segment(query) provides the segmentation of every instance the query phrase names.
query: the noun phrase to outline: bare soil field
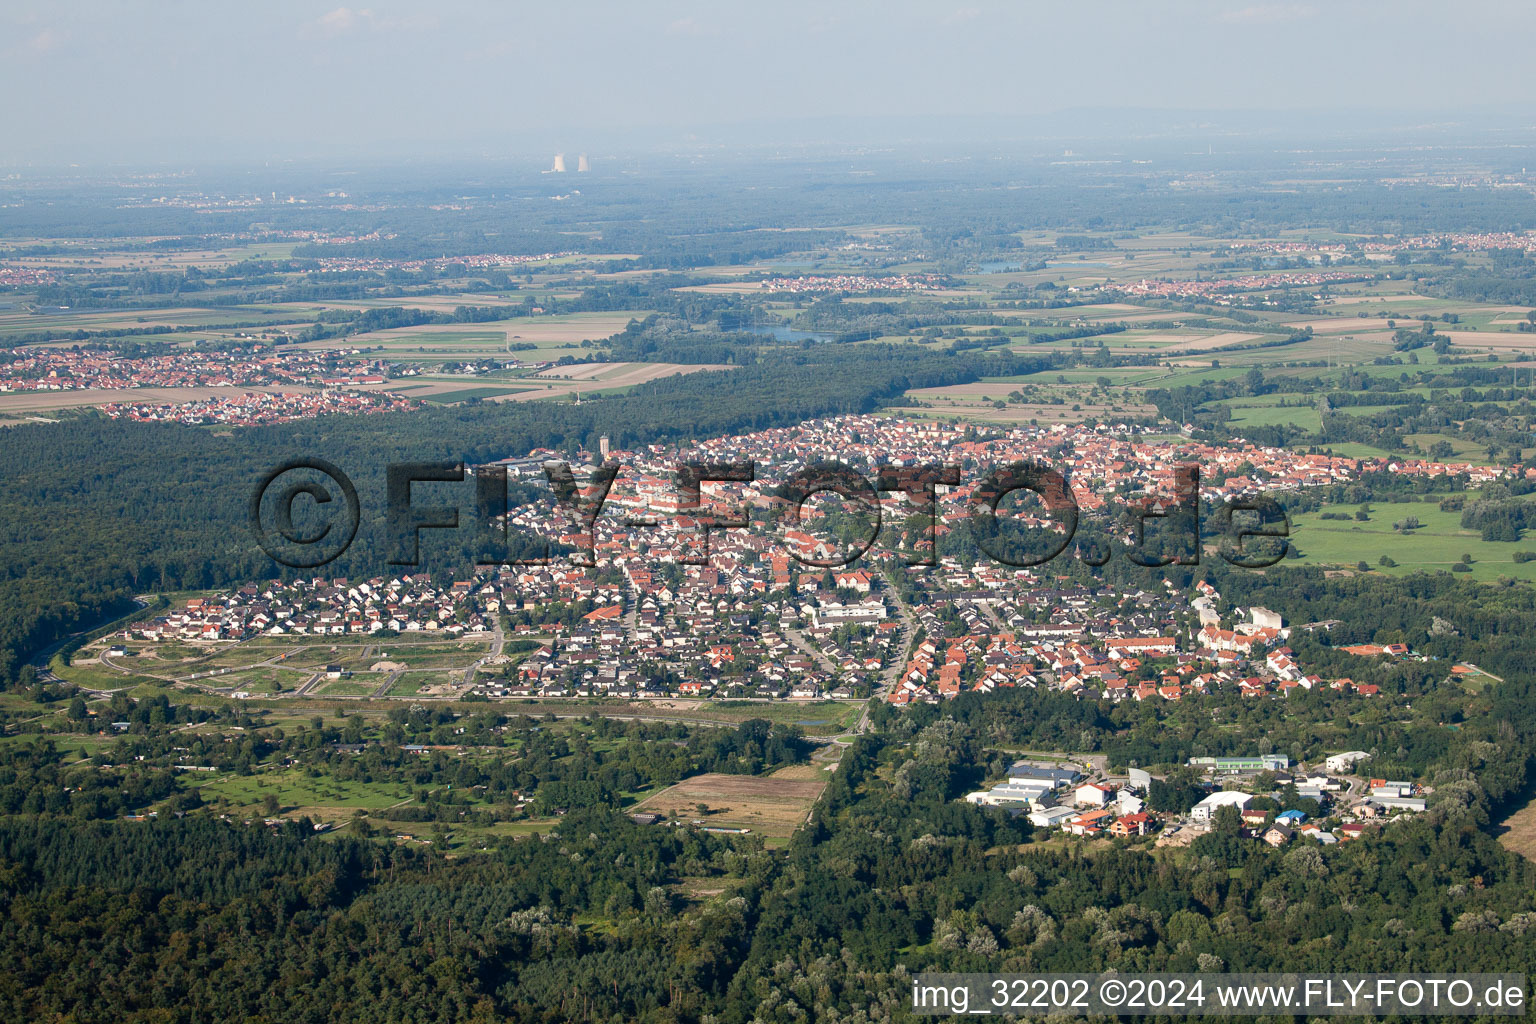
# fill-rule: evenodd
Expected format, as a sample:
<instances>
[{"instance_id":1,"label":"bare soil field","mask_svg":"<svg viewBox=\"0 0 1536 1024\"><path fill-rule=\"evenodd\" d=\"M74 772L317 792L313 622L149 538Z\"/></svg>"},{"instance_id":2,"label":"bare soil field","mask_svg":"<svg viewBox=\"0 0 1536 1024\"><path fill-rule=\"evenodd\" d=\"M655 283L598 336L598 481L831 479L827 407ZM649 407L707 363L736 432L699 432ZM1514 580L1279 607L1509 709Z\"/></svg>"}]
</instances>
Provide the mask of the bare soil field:
<instances>
[{"instance_id":1,"label":"bare soil field","mask_svg":"<svg viewBox=\"0 0 1536 1024\"><path fill-rule=\"evenodd\" d=\"M634 810L675 816L684 820L698 820L709 826L724 828L747 828L766 837L784 839L803 823L828 782L828 774L812 768L812 777L806 777L805 766L791 766L771 776L752 776L711 773L690 778L651 796L636 806ZM707 813L700 815L696 808L701 802L707 806Z\"/></svg>"},{"instance_id":2,"label":"bare soil field","mask_svg":"<svg viewBox=\"0 0 1536 1024\"><path fill-rule=\"evenodd\" d=\"M1530 860L1536 861L1536 798L1533 798L1500 823L1496 830L1498 840L1505 848Z\"/></svg>"},{"instance_id":3,"label":"bare soil field","mask_svg":"<svg viewBox=\"0 0 1536 1024\"><path fill-rule=\"evenodd\" d=\"M598 362L547 368L532 375L544 379L578 380L587 381L605 378L627 366L636 364Z\"/></svg>"},{"instance_id":4,"label":"bare soil field","mask_svg":"<svg viewBox=\"0 0 1536 1024\"><path fill-rule=\"evenodd\" d=\"M804 781L811 781L824 780L824 775L826 768L824 764L809 763L809 764L787 766L772 774L772 778L777 779Z\"/></svg>"}]
</instances>

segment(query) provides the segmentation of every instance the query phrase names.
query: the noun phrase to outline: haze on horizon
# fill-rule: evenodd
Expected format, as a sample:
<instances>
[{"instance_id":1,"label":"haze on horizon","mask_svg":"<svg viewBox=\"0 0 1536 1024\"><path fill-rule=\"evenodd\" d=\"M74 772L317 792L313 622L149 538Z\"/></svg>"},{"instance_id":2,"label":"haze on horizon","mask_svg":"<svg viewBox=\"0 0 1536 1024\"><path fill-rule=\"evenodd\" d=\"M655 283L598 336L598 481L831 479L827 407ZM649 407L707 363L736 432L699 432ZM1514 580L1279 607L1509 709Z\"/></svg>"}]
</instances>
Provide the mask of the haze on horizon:
<instances>
[{"instance_id":1,"label":"haze on horizon","mask_svg":"<svg viewBox=\"0 0 1536 1024\"><path fill-rule=\"evenodd\" d=\"M0 112L4 164L208 160L534 156L613 145L648 148L693 141L788 144L897 133L942 136L946 130L1010 138L1108 115L1119 126L1182 111L1211 112L1241 124L1271 119L1293 124L1363 111L1407 125L1466 122L1529 130L1536 86L1521 49L1536 27L1536 7L1508 0L1469 0L1452 6L1427 0L1175 0L1058 4L988 2L782 3L736 7L674 0L644 5L583 0L558 4L304 0L278 4L13 0L0 15L0 81L12 100Z\"/></svg>"}]
</instances>

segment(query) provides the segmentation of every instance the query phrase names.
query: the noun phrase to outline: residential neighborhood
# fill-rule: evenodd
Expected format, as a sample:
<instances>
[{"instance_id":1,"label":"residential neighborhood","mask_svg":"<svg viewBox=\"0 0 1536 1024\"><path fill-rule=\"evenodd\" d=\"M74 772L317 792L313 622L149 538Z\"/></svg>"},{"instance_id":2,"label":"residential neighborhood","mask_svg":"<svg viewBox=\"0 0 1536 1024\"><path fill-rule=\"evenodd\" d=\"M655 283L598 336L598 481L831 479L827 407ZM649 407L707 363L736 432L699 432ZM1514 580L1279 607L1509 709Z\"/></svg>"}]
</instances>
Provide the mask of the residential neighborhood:
<instances>
[{"instance_id":1,"label":"residential neighborhood","mask_svg":"<svg viewBox=\"0 0 1536 1024\"><path fill-rule=\"evenodd\" d=\"M1076 581L1044 565L1022 568L946 554L946 535L966 529L975 476L994 463L1030 458L1064 464L1081 508L1103 509L1105 489L1120 501L1168 494L1183 463L1245 470L1201 486L1202 501L1263 489L1298 489L1352 479L1364 461L1234 446L1145 441L1134 428L1017 428L986 439L957 426L871 416L838 418L674 448L606 451L621 470L606 495L578 478L578 512L548 498L511 509L505 525L570 553L542 564L483 566L466 579L442 580L422 571L350 581L321 577L247 584L137 625L135 639L231 643L254 637L468 636L528 646L454 676L443 695L472 690L490 698L602 695L636 698L880 699L899 708L1018 687L1046 689L1084 700L1177 702L1224 693L1271 700L1319 689L1366 701L1382 697L1379 685L1310 666L1293 645L1297 636L1328 636L1334 622L1289 623L1273 610L1231 602L1206 580L1187 593L1169 583L1138 589ZM878 541L851 562L826 527L874 510L847 500L794 505L779 494L782 481L833 452L859 473L948 462L961 466L961 484L939 494L927 531L914 525L921 510L901 490L882 493ZM704 481L690 500L675 481L675 467L684 459L755 464L752 481ZM562 456L544 448L490 464L516 482L544 486L545 464ZM1420 658L1402 643L1341 647L1362 660ZM1471 472L1468 467L1402 462L1369 467L1380 471ZM1032 529L1047 522L1024 508L1011 517Z\"/></svg>"}]
</instances>

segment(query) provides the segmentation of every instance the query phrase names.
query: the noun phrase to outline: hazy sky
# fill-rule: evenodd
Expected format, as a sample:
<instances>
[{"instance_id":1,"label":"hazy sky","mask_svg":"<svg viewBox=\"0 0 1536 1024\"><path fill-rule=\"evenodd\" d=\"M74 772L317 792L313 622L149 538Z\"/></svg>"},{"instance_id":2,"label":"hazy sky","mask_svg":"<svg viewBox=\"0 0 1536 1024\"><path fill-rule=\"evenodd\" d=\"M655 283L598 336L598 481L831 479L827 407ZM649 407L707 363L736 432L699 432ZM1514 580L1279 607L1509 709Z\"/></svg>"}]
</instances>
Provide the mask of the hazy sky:
<instances>
[{"instance_id":1,"label":"hazy sky","mask_svg":"<svg viewBox=\"0 0 1536 1024\"><path fill-rule=\"evenodd\" d=\"M1 161L373 155L537 154L726 133L726 126L788 142L799 118L902 117L933 121L957 114L1020 119L1078 108L1237 110L1383 109L1434 122L1490 106L1531 110L1536 94L1528 53L1536 9L1528 0L1063 0L1059 2L701 2L435 2L252 0L7 0L0 7Z\"/></svg>"}]
</instances>

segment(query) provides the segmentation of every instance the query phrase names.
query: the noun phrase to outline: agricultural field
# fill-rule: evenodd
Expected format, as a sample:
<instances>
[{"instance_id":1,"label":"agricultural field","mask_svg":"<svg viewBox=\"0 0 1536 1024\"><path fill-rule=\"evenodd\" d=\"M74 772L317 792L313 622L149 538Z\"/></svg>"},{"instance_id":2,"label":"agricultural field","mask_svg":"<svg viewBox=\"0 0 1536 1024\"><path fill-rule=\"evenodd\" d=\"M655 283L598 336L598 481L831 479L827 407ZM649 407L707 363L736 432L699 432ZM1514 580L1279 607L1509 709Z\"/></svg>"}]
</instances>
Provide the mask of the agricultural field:
<instances>
[{"instance_id":1,"label":"agricultural field","mask_svg":"<svg viewBox=\"0 0 1536 1024\"><path fill-rule=\"evenodd\" d=\"M34 311L0 310L0 341L7 335L44 331L84 330L89 331L142 330L148 328L216 328L235 323L256 323L261 326L242 328L250 333L303 322L285 311L259 307L180 307L137 311L109 310L94 311L65 309L57 311L42 309Z\"/></svg>"},{"instance_id":2,"label":"agricultural field","mask_svg":"<svg viewBox=\"0 0 1536 1024\"><path fill-rule=\"evenodd\" d=\"M1158 358L1167 358L1223 349L1265 339L1266 335L1230 330L1153 329L1149 330L1127 330L1098 336L1088 341L1102 341L1109 350L1117 354L1145 354ZM1066 343L1056 342L1053 347L1059 347Z\"/></svg>"},{"instance_id":3,"label":"agricultural field","mask_svg":"<svg viewBox=\"0 0 1536 1024\"><path fill-rule=\"evenodd\" d=\"M904 414L928 418L951 418L1009 424L1027 423L1078 422L1087 419L1112 415L1138 418L1155 415L1155 409L1143 403L1113 399L1105 392L1097 402L1089 398L1084 391L1085 385L1075 389L1073 400L1063 398L1058 401L1030 401L1020 386L1040 385L1039 375L1004 378L989 378L978 382L943 387L910 389L905 396L913 406L899 410ZM1009 398L1011 392L1019 392L1023 400Z\"/></svg>"},{"instance_id":4,"label":"agricultural field","mask_svg":"<svg viewBox=\"0 0 1536 1024\"><path fill-rule=\"evenodd\" d=\"M551 361L562 356L583 354L582 341L601 341L623 330L630 320L648 315L646 311L540 316L488 323L454 324L402 328L352 335L347 338L308 343L304 347L321 348L365 346L375 353L406 363L510 356L525 362ZM397 305L414 306L411 300L401 300ZM485 305L484 301L464 304Z\"/></svg>"},{"instance_id":5,"label":"agricultural field","mask_svg":"<svg viewBox=\"0 0 1536 1024\"><path fill-rule=\"evenodd\" d=\"M445 385L430 385L425 389L408 396L435 404L452 404L473 400L501 399L523 393L532 389L521 387L509 387L482 384L458 388Z\"/></svg>"},{"instance_id":6,"label":"agricultural field","mask_svg":"<svg viewBox=\"0 0 1536 1024\"><path fill-rule=\"evenodd\" d=\"M589 395L622 391L648 381L670 376L700 372L731 370L731 366L714 364L627 363L599 363L553 369L536 375L539 383L534 387L490 399L494 401L521 401L563 398L582 393Z\"/></svg>"},{"instance_id":7,"label":"agricultural field","mask_svg":"<svg viewBox=\"0 0 1536 1024\"><path fill-rule=\"evenodd\" d=\"M639 384L666 376L732 368L721 364L681 364L654 362L601 362L573 364L542 369L522 368L482 374L453 376L430 374L406 377L383 384L365 385L359 389L387 392L435 404L451 404L476 399L484 401L533 401L569 398L583 394L590 395L622 392ZM515 353L520 358L527 353Z\"/></svg>"}]
</instances>

